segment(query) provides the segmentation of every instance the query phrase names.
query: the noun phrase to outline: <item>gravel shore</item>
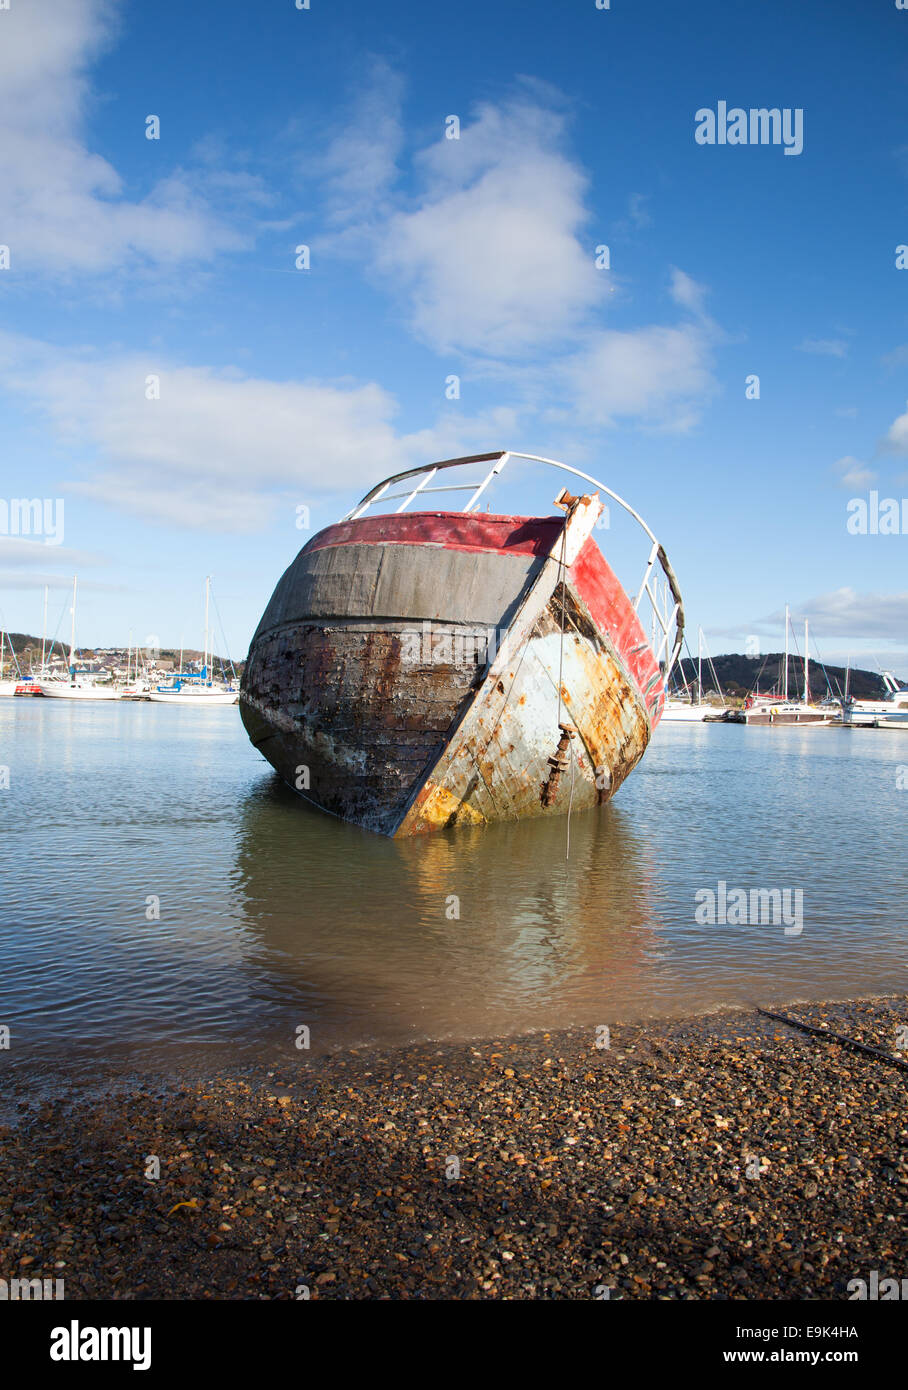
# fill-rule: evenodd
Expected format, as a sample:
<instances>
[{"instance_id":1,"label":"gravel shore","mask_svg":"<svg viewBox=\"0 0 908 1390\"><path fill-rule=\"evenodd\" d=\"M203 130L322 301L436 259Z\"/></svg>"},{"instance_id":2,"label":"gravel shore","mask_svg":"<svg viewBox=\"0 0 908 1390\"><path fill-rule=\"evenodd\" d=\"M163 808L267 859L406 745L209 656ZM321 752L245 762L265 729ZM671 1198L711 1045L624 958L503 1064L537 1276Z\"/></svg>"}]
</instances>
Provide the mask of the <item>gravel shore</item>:
<instances>
[{"instance_id":1,"label":"gravel shore","mask_svg":"<svg viewBox=\"0 0 908 1390\"><path fill-rule=\"evenodd\" d=\"M750 1013L729 1012L681 1023L614 1028L604 1048L593 1029L457 1044L428 1044L391 1052L361 1050L319 1058L304 1052L270 1065L172 1081L140 1077L98 1095L21 1104L18 1122L0 1128L4 1181L0 1190L0 1267L4 1277L63 1278L69 1298L395 1298L844 1299L852 1278L908 1276L908 1121L905 1104L908 1072ZM907 1055L908 997L790 1008L788 1013L895 1054Z\"/></svg>"}]
</instances>

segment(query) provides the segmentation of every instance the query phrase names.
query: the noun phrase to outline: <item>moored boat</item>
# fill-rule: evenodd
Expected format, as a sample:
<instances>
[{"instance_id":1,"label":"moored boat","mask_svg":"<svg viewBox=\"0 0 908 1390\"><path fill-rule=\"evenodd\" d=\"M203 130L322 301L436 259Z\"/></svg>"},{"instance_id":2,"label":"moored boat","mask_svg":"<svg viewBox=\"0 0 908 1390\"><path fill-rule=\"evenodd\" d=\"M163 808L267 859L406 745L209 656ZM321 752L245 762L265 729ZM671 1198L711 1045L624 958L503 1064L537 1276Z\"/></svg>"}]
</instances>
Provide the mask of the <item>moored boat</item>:
<instances>
[{"instance_id":1,"label":"moored boat","mask_svg":"<svg viewBox=\"0 0 908 1390\"><path fill-rule=\"evenodd\" d=\"M214 683L197 683L185 680L177 680L171 684L152 687L144 693L144 698L152 702L190 705L198 707L216 705L232 705L238 702L239 692L233 688Z\"/></svg>"},{"instance_id":2,"label":"moored boat","mask_svg":"<svg viewBox=\"0 0 908 1390\"><path fill-rule=\"evenodd\" d=\"M822 727L838 722L838 711L834 706L813 704L810 698L809 663L809 622L804 620L803 697L800 701L789 698L789 638L790 624L789 607L785 606L785 637L784 684L781 693L753 694L744 701L743 708L729 713L729 721L760 726L796 725Z\"/></svg>"},{"instance_id":3,"label":"moored boat","mask_svg":"<svg viewBox=\"0 0 908 1390\"><path fill-rule=\"evenodd\" d=\"M74 700L101 700L108 701L122 698L122 689L108 682L100 682L84 678L75 673L71 679L50 679L37 682L41 694L46 697Z\"/></svg>"},{"instance_id":4,"label":"moored boat","mask_svg":"<svg viewBox=\"0 0 908 1390\"><path fill-rule=\"evenodd\" d=\"M406 470L377 484L341 522L314 535L282 576L253 637L241 685L240 709L249 737L288 784L321 809L374 831L395 836L597 806L608 801L639 761L664 710L666 677L680 649L683 619L680 591L662 545L635 510L593 477L554 460L500 451ZM512 457L562 469L610 496L643 530L649 543L643 578L634 599L623 588L591 535L603 508L598 494L555 498L563 516L492 515L477 511L479 499ZM489 464L485 478L465 485L471 496L463 511L409 511L426 493L457 489L428 486L440 471ZM659 636L653 647L647 639L638 610L648 597ZM367 515L368 510L404 498L393 513ZM658 576L664 576L665 599L657 593Z\"/></svg>"},{"instance_id":5,"label":"moored boat","mask_svg":"<svg viewBox=\"0 0 908 1390\"><path fill-rule=\"evenodd\" d=\"M888 695L880 700L845 700L842 711L842 724L851 727L868 727L889 729L908 728L908 687L900 685L890 671L884 671L881 676Z\"/></svg>"},{"instance_id":6,"label":"moored boat","mask_svg":"<svg viewBox=\"0 0 908 1390\"><path fill-rule=\"evenodd\" d=\"M681 687L681 693L667 696L661 720L667 723L676 722L687 723L726 722L727 708L722 690L708 650L706 656L714 687L714 697L704 697L702 662L706 647L704 634L701 626L698 630L698 647L695 685L689 684ZM676 669L683 667L682 661Z\"/></svg>"},{"instance_id":7,"label":"moored boat","mask_svg":"<svg viewBox=\"0 0 908 1390\"><path fill-rule=\"evenodd\" d=\"M222 705L235 705L239 699L239 691L231 684L212 678L213 655L209 651L210 626L209 619L209 610L211 598L211 580L210 576L206 578L205 593L205 626L204 649L201 670L197 672L187 672L179 671L165 683L156 685L150 684L143 697L154 703L178 704L198 708Z\"/></svg>"},{"instance_id":8,"label":"moored boat","mask_svg":"<svg viewBox=\"0 0 908 1390\"><path fill-rule=\"evenodd\" d=\"M6 677L4 673L6 665L6 655L5 650L7 635L4 629L0 628L0 697L13 697L17 692L17 688L21 681L21 674L11 638L9 642L9 650L16 673L16 677Z\"/></svg>"},{"instance_id":9,"label":"moored boat","mask_svg":"<svg viewBox=\"0 0 908 1390\"><path fill-rule=\"evenodd\" d=\"M804 725L823 726L835 723L835 715L831 710L812 705L808 703L757 697L751 697L745 701L743 709L743 719L737 721L752 725Z\"/></svg>"}]
</instances>

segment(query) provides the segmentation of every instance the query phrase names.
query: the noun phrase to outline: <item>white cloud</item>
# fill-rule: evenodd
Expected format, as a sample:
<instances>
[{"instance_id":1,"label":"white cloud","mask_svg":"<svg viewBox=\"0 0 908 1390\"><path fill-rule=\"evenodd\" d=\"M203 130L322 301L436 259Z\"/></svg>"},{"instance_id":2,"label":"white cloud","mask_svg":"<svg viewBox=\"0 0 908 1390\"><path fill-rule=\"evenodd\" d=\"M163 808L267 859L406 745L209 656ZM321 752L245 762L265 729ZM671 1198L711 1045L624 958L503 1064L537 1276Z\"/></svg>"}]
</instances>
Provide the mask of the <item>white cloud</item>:
<instances>
[{"instance_id":1,"label":"white cloud","mask_svg":"<svg viewBox=\"0 0 908 1390\"><path fill-rule=\"evenodd\" d=\"M337 217L337 188L352 182L351 217L327 246L364 256L399 300L414 334L441 354L459 353L470 359L472 375L515 393L525 409L555 420L573 415L586 425L611 426L620 420L638 420L659 428L686 429L696 422L701 404L715 389L709 358L720 333L704 314L705 288L679 268L671 268L669 295L685 316L680 323L623 330L603 328L602 315L616 286L610 271L596 269L596 248L602 239L587 205L588 176L565 150L566 124L552 89L525 82L518 93L496 104L486 103L461 124L459 140L440 137L411 160L414 189L406 195L395 187L395 170L402 167L397 89L383 69L326 156L330 214ZM639 226L648 221L640 194L631 194L631 215Z\"/></svg>"},{"instance_id":2,"label":"white cloud","mask_svg":"<svg viewBox=\"0 0 908 1390\"><path fill-rule=\"evenodd\" d=\"M631 193L628 202L628 210L630 218L638 229L649 228L653 223L653 219L644 206L649 199L649 195L645 195L638 193Z\"/></svg>"},{"instance_id":3,"label":"white cloud","mask_svg":"<svg viewBox=\"0 0 908 1390\"><path fill-rule=\"evenodd\" d=\"M0 224L13 271L43 270L63 275L71 271L98 273L127 264L166 265L194 259L207 259L217 252L244 244L238 235L220 222L179 173L158 180L147 197L135 202L123 197L122 179L111 164L86 146L82 133L90 94L86 68L112 40L116 8L107 0L27 0L1 14L0 59ZM149 162L157 156L158 147L148 141ZM137 127L136 138L144 141L144 125Z\"/></svg>"},{"instance_id":4,"label":"white cloud","mask_svg":"<svg viewBox=\"0 0 908 1390\"><path fill-rule=\"evenodd\" d=\"M798 346L797 350L814 355L829 356L843 358L847 355L848 343L841 339L805 339Z\"/></svg>"},{"instance_id":5,"label":"white cloud","mask_svg":"<svg viewBox=\"0 0 908 1390\"><path fill-rule=\"evenodd\" d=\"M587 177L563 152L564 117L524 95L497 105L483 104L473 121L464 121L458 140L441 137L415 159L419 191L411 205L390 213L371 241L375 266L391 288L406 297L413 333L438 351L521 356L544 345L557 344L586 323L607 292L609 275L594 266L595 238L584 202Z\"/></svg>"},{"instance_id":6,"label":"white cloud","mask_svg":"<svg viewBox=\"0 0 908 1390\"><path fill-rule=\"evenodd\" d=\"M792 610L792 621L802 622L807 618L819 641L823 641L824 634L865 639L884 638L903 642L908 625L908 592L886 594L870 593L858 593L847 586L810 599Z\"/></svg>"},{"instance_id":7,"label":"white cloud","mask_svg":"<svg viewBox=\"0 0 908 1390\"><path fill-rule=\"evenodd\" d=\"M791 607L790 616L795 632L800 634L805 618L810 622L811 657L816 657L815 642L824 656L828 656L827 638L845 638L854 644L854 651L869 640L882 639L903 644L908 626L908 592L883 594L858 592L848 586L813 597ZM736 636L743 632L766 635L779 646L770 649L781 650L784 640L784 610L777 610L762 617L739 623L733 627L710 630L718 637Z\"/></svg>"},{"instance_id":8,"label":"white cloud","mask_svg":"<svg viewBox=\"0 0 908 1390\"><path fill-rule=\"evenodd\" d=\"M361 80L348 118L339 132L330 139L324 155L314 161L308 150L304 170L320 175L332 222L351 224L361 219L372 221L384 205L399 174L398 162L403 146L401 111L403 84L400 78L384 61L376 60Z\"/></svg>"},{"instance_id":9,"label":"white cloud","mask_svg":"<svg viewBox=\"0 0 908 1390\"><path fill-rule=\"evenodd\" d=\"M44 541L30 540L0 535L0 565L14 566L18 570L51 563L64 566L70 570L100 563L99 557L92 553L63 546L48 546Z\"/></svg>"},{"instance_id":10,"label":"white cloud","mask_svg":"<svg viewBox=\"0 0 908 1390\"><path fill-rule=\"evenodd\" d=\"M60 352L43 344L0 334L0 364L7 387L43 414L61 444L80 462L80 476L62 487L114 508L169 525L236 532L255 531L266 526L276 505L307 504L332 492L351 493L390 473L437 458L488 448L488 441L512 436L516 428L516 412L504 408L468 419L454 413L440 416L430 428L404 436L394 428L395 398L374 382L268 381L237 370L178 364L139 354L102 358ZM160 380L160 399L146 400L146 381L152 375Z\"/></svg>"},{"instance_id":11,"label":"white cloud","mask_svg":"<svg viewBox=\"0 0 908 1390\"><path fill-rule=\"evenodd\" d=\"M863 462L852 456L845 456L837 460L833 467L834 471L838 474L840 486L853 489L867 487L878 475Z\"/></svg>"},{"instance_id":12,"label":"white cloud","mask_svg":"<svg viewBox=\"0 0 908 1390\"><path fill-rule=\"evenodd\" d=\"M906 411L893 422L882 443L882 447L888 452L896 454L908 454L908 405Z\"/></svg>"},{"instance_id":13,"label":"white cloud","mask_svg":"<svg viewBox=\"0 0 908 1390\"><path fill-rule=\"evenodd\" d=\"M696 315L702 315L706 292L706 288L680 269L672 267L670 293L676 304Z\"/></svg>"},{"instance_id":14,"label":"white cloud","mask_svg":"<svg viewBox=\"0 0 908 1390\"><path fill-rule=\"evenodd\" d=\"M709 333L698 325L682 324L670 327L655 326L632 331L602 331L592 335L587 345L565 365L561 374L571 401L571 408L579 412L582 419L601 426L613 424L621 418L639 417L655 425L681 432L692 427L698 419L699 403L713 391L714 383L709 365L711 341Z\"/></svg>"}]
</instances>

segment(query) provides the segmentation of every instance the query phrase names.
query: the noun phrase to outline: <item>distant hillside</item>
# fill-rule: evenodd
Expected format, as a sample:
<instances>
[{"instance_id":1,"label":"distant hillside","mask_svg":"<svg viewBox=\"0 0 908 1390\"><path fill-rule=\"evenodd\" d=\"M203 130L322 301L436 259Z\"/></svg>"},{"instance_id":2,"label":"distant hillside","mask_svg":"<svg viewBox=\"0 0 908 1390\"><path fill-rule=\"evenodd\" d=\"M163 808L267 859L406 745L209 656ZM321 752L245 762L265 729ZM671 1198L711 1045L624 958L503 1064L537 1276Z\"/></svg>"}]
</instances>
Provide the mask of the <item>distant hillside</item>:
<instances>
[{"instance_id":1,"label":"distant hillside","mask_svg":"<svg viewBox=\"0 0 908 1390\"><path fill-rule=\"evenodd\" d=\"M40 636L15 632L5 634L4 651L8 653L10 643L19 658L34 656L40 661L42 641ZM79 654L94 653L98 651L121 651L125 657L126 647L104 647L98 648L81 644L76 646ZM183 650L184 662L200 661L202 657L202 650L186 647ZM162 658L172 658L175 662L179 659L180 649L161 648L158 655ZM62 642L58 637L55 647L55 654L68 653L68 638ZM50 638L46 647L50 650ZM216 662L221 659L215 653ZM224 662L230 662L228 657Z\"/></svg>"},{"instance_id":2,"label":"distant hillside","mask_svg":"<svg viewBox=\"0 0 908 1390\"><path fill-rule=\"evenodd\" d=\"M759 657L752 657L739 654L725 654L714 658L713 663L725 695L738 698L750 694L757 686L759 676L759 691L767 693L776 685L781 689L785 653L774 653ZM880 698L886 692L879 674L855 667L850 672L849 685L850 693L856 698ZM6 635L20 659L34 655L37 663L40 659L41 637L15 632ZM827 680L823 668L811 658L809 666L810 689L813 695L822 698L827 693ZM803 666L801 657L789 656L789 693L797 697L803 689ZM846 668L839 666L826 666L833 695L844 689ZM696 661L686 657L681 664L684 682L696 682ZM184 664L201 659L202 651L186 647L183 652ZM162 648L159 654L161 658L179 659L179 648ZM709 690L711 683L705 658L703 664L704 689ZM95 652L95 648L87 646L77 649L84 653ZM238 674L242 671L244 661L234 661ZM59 641L56 650L60 654Z\"/></svg>"},{"instance_id":3,"label":"distant hillside","mask_svg":"<svg viewBox=\"0 0 908 1390\"><path fill-rule=\"evenodd\" d=\"M781 690L784 677L784 653L773 653L764 656L752 657L739 654L727 654L713 658L713 664L724 692L733 697L746 696L756 689L759 680L759 692L767 693L777 686ZM821 698L827 693L827 679L834 695L844 690L846 672L844 667L831 665L824 668L811 658L809 665L809 680L811 695ZM856 698L880 698L884 693L883 681L877 673L852 667L849 677L849 691ZM789 655L789 695L799 696L803 689L803 662L801 657ZM697 661L685 658L681 664L686 682L696 682ZM704 690L711 687L707 664L704 658L703 667Z\"/></svg>"}]
</instances>

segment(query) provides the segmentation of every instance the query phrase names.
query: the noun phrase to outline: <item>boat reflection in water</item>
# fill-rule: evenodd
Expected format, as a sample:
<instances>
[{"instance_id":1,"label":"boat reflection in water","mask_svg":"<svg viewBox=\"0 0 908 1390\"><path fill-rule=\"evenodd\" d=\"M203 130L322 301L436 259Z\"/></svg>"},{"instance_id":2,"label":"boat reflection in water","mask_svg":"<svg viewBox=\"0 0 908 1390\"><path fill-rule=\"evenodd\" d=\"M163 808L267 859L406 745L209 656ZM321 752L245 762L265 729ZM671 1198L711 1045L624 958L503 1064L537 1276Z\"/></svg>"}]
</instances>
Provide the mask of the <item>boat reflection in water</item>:
<instances>
[{"instance_id":1,"label":"boat reflection in water","mask_svg":"<svg viewBox=\"0 0 908 1390\"><path fill-rule=\"evenodd\" d=\"M646 847L618 807L571 818L570 859L565 859L566 821L544 819L451 831L417 839L387 840L306 809L278 780L270 780L246 801L237 848L234 897L244 916L243 968L276 1007L287 1006L287 1037L296 1023L310 1025L314 1051L352 1038L396 1042L421 1037L465 1037L611 1021L620 1000L626 1017L645 992L646 965L659 946L652 900L652 867Z\"/></svg>"}]
</instances>

